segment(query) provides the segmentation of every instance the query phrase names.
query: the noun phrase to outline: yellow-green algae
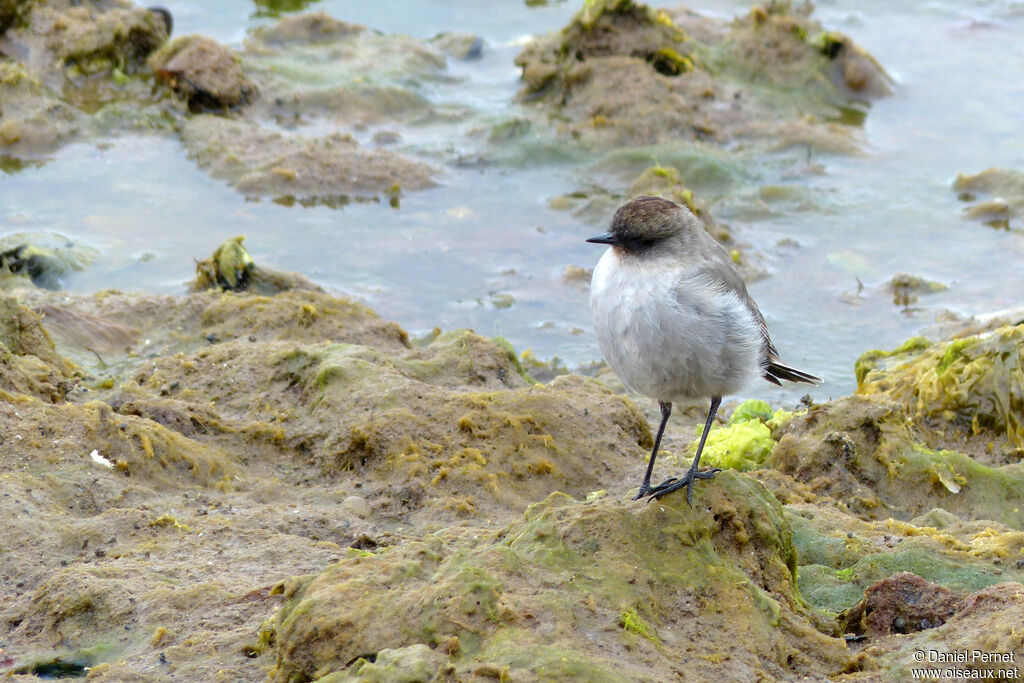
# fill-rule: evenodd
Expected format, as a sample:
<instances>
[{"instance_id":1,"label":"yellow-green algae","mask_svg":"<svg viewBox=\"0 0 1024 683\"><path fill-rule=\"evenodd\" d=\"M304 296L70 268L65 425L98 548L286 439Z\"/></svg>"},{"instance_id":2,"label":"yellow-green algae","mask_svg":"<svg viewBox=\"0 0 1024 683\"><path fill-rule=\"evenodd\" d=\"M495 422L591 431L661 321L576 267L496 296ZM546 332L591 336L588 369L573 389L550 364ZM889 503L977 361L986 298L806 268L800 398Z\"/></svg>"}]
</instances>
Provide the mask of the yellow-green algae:
<instances>
[{"instance_id":1,"label":"yellow-green algae","mask_svg":"<svg viewBox=\"0 0 1024 683\"><path fill-rule=\"evenodd\" d=\"M1019 453L1024 451L1024 325L1003 327L983 335L962 338L931 346L922 340L914 340L893 352L870 352L859 359L857 364L858 394L883 394L903 404L917 426L935 433L958 432L966 438L981 436L993 439L996 445L1005 444Z\"/></svg>"},{"instance_id":2,"label":"yellow-green algae","mask_svg":"<svg viewBox=\"0 0 1024 683\"><path fill-rule=\"evenodd\" d=\"M246 236L237 236L226 241L217 248L211 259L196 263L197 276L194 287L197 291L214 287L222 287L228 290L241 290L246 288L250 275L251 268L254 262L242 244Z\"/></svg>"},{"instance_id":3,"label":"yellow-green algae","mask_svg":"<svg viewBox=\"0 0 1024 683\"><path fill-rule=\"evenodd\" d=\"M76 373L75 366L56 352L52 339L42 324L42 316L20 304L18 300L10 296L0 295L0 391L35 396L51 402L62 400L71 386L71 381Z\"/></svg>"},{"instance_id":4,"label":"yellow-green algae","mask_svg":"<svg viewBox=\"0 0 1024 683\"><path fill-rule=\"evenodd\" d=\"M559 680L587 674L591 680L630 680L667 667L690 677L735 677L740 671L775 678L786 672L841 671L848 661L844 644L817 631L818 617L804 606L795 588L796 554L782 508L763 487L743 475L726 472L695 492L693 509L679 495L644 504L605 499L581 503L558 493L528 508L524 519L498 532L452 528L370 557L347 558L318 574L287 581L274 636L277 654L276 681L308 681L341 670L361 656L420 643L434 647L456 635L460 647L448 659L460 675L482 664L508 668L508 677ZM684 646L696 648L710 657L678 659L675 649ZM724 642L743 642L745 647L721 658L714 656ZM610 656L626 643L633 649L628 662Z\"/></svg>"},{"instance_id":5,"label":"yellow-green algae","mask_svg":"<svg viewBox=\"0 0 1024 683\"><path fill-rule=\"evenodd\" d=\"M773 411L767 403L761 400L751 399L739 405L732 414L726 426L712 429L709 433L702 456L702 462L711 466L746 471L761 468L776 444L772 431L794 417L794 413L783 410ZM696 430L698 440L703 430L703 425L698 425Z\"/></svg>"}]
</instances>

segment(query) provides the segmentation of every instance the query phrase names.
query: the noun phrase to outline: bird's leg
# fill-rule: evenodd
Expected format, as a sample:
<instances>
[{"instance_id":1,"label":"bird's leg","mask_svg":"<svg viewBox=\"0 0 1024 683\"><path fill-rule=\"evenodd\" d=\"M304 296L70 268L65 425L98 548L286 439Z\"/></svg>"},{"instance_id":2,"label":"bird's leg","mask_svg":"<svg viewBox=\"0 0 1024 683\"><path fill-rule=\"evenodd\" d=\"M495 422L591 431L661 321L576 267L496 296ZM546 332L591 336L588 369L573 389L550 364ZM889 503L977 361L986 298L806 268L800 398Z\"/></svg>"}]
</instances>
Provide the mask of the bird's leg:
<instances>
[{"instance_id":1,"label":"bird's leg","mask_svg":"<svg viewBox=\"0 0 1024 683\"><path fill-rule=\"evenodd\" d=\"M698 479L711 479L722 469L712 468L703 472L698 471L700 457L713 421L721 402L721 397L712 397L708 415L694 459L689 469L682 479L669 479L650 490L649 495L656 499L686 486L686 500L692 506L691 499L693 482Z\"/></svg>"},{"instance_id":2,"label":"bird's leg","mask_svg":"<svg viewBox=\"0 0 1024 683\"><path fill-rule=\"evenodd\" d=\"M650 482L656 457L658 452L663 434L672 409L672 404L659 401L659 405L661 412L661 420L644 478L639 492L632 500L637 500L646 496L651 491Z\"/></svg>"}]
</instances>

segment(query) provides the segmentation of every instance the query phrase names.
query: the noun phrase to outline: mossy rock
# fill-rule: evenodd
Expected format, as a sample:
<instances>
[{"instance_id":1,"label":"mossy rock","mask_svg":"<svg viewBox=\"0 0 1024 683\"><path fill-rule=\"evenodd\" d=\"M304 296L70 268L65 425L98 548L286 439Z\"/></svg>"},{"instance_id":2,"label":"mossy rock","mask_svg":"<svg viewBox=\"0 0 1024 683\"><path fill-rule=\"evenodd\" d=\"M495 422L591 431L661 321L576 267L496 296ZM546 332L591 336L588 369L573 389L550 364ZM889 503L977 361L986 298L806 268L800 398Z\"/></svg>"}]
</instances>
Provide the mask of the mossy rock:
<instances>
[{"instance_id":1,"label":"mossy rock","mask_svg":"<svg viewBox=\"0 0 1024 683\"><path fill-rule=\"evenodd\" d=\"M618 681L675 677L744 679L750 676L777 678L795 674L820 676L841 671L849 659L844 643L816 630L817 617L802 604L794 584L795 553L781 508L767 490L743 475L725 473L697 490L692 510L681 493L649 504L603 499L582 503L557 493L528 509L523 519L494 534L455 528L368 556L350 557L316 575L286 581L281 587L286 601L278 616L274 636L278 662L272 677L279 681L304 681L365 666L353 663L387 649L425 645L448 654L432 673L447 667L459 679L484 670L513 679L576 679ZM693 648L707 656L679 658L680 648ZM611 654L625 647L633 653L625 661Z\"/></svg>"},{"instance_id":2,"label":"mossy rock","mask_svg":"<svg viewBox=\"0 0 1024 683\"><path fill-rule=\"evenodd\" d=\"M866 520L892 518L907 520L939 506L963 519L995 520L1015 529L1024 529L1024 464L989 467L964 454L950 450L933 450L921 442L902 405L882 395L847 397L826 405L812 407L806 415L796 418L783 430L778 444L767 461L770 466L806 485L815 494L829 499Z\"/></svg>"},{"instance_id":3,"label":"mossy rock","mask_svg":"<svg viewBox=\"0 0 1024 683\"><path fill-rule=\"evenodd\" d=\"M858 148L852 137L827 123L860 102L889 94L891 80L877 62L845 36L825 32L819 24L789 3L769 3L727 24L684 8L672 11L658 10L630 0L589 0L564 29L528 44L514 61L522 68L523 100L543 100L567 122L571 137L606 147L643 145L688 140L727 145L737 137L774 138L778 144L812 144L821 148L849 152Z\"/></svg>"},{"instance_id":4,"label":"mossy rock","mask_svg":"<svg viewBox=\"0 0 1024 683\"><path fill-rule=\"evenodd\" d=\"M1007 461L1016 461L1024 450L1024 325L1003 327L983 335L966 337L932 345L920 339L914 339L893 352L870 351L857 361L858 393L868 395L881 394L901 403L918 426L935 436L948 438L951 432L962 439L983 441L986 452L1004 450Z\"/></svg>"},{"instance_id":5,"label":"mossy rock","mask_svg":"<svg viewBox=\"0 0 1024 683\"><path fill-rule=\"evenodd\" d=\"M1024 579L1024 570L1017 566L1024 543L1024 534L991 521L975 522L963 521L945 510L935 509L909 522L887 519L872 521L859 519L830 505L803 504L786 506L786 517L793 530L793 540L799 556L798 576L801 595L816 607L838 613L855 605L869 586L898 572L907 571L954 591L966 593L977 591L1003 581ZM931 525L939 518L956 520L941 529Z\"/></svg>"},{"instance_id":6,"label":"mossy rock","mask_svg":"<svg viewBox=\"0 0 1024 683\"><path fill-rule=\"evenodd\" d=\"M14 297L0 295L0 390L31 395L53 402L63 400L72 383L77 369L72 363L56 352L53 341L42 324L43 316L23 306Z\"/></svg>"}]
</instances>

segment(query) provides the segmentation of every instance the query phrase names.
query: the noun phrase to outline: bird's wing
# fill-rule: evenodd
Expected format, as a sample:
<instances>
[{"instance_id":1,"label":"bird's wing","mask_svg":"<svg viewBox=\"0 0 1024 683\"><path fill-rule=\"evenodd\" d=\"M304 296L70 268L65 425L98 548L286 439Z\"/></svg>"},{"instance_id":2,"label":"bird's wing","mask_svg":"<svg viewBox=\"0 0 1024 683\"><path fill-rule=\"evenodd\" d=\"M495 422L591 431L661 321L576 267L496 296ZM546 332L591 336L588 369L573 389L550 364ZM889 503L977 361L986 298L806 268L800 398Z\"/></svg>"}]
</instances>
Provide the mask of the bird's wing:
<instances>
[{"instance_id":1,"label":"bird's wing","mask_svg":"<svg viewBox=\"0 0 1024 683\"><path fill-rule=\"evenodd\" d=\"M757 305L750 296L741 275L727 252L715 241L714 248L706 250L706 258L700 268L702 273L709 281L725 290L735 293L746 305L758 326L762 341L762 355L763 379L777 385L781 385L781 380L814 384L820 382L819 378L794 368L782 362L772 341L764 318Z\"/></svg>"}]
</instances>

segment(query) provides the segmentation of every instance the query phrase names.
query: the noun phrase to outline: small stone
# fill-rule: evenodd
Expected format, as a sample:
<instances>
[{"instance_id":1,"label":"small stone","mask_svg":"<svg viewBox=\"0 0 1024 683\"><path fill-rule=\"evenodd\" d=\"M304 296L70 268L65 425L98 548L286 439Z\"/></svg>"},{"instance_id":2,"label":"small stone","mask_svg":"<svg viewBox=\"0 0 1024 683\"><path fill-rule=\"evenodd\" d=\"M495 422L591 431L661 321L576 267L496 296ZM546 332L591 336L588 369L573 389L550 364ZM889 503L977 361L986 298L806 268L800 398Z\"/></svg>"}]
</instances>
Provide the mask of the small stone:
<instances>
[{"instance_id":1,"label":"small stone","mask_svg":"<svg viewBox=\"0 0 1024 683\"><path fill-rule=\"evenodd\" d=\"M355 496L354 495L346 498L343 502L343 506L345 510L359 517L364 518L369 516L371 511L369 506L365 499L359 496Z\"/></svg>"}]
</instances>

